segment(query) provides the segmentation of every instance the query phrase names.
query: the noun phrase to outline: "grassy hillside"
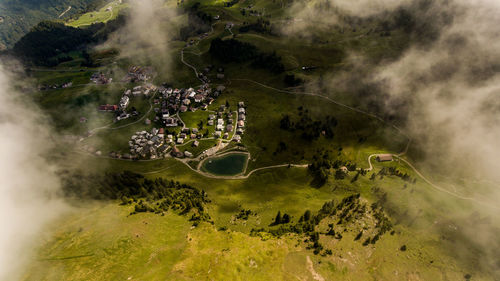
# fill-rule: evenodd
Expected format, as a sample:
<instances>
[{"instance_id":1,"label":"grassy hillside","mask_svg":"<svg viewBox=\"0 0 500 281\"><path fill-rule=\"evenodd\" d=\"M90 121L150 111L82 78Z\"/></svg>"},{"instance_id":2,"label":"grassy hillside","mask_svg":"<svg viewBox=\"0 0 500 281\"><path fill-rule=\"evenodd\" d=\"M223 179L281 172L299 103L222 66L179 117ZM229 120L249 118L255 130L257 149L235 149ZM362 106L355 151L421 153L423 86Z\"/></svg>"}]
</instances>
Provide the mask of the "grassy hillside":
<instances>
[{"instance_id":1,"label":"grassy hillside","mask_svg":"<svg viewBox=\"0 0 500 281\"><path fill-rule=\"evenodd\" d=\"M73 191L97 190L107 195L96 201L77 204L75 211L49 227L52 234L42 242L34 262L24 276L24 280L398 280L494 280L495 268L484 251L481 240L461 232L464 225L476 228L499 225L498 217L487 217L488 187L463 179L460 186L472 186L483 195L465 193L448 179L427 170L423 173L447 189L443 190L427 182L409 165L402 161L376 163L372 158L373 170L364 172L369 166L369 155L379 153L397 154L405 150L409 139L393 126L393 120L356 109L358 96L336 90L305 92L303 86L289 87L285 79L288 74L307 82L344 69L354 60L347 54L358 53L373 61L398 58L411 39L403 29L396 27L389 33L376 31L380 23L375 20L357 23L352 28L318 31L309 38L282 36L271 27L286 24L281 3L257 0L241 2L204 1L199 5L188 2L178 9L213 24L213 31L186 30L187 42L174 37L167 52L170 64L151 58L151 63L165 67L152 82L157 85L165 83L175 88L194 87L200 83L188 63L200 72L210 64L215 67L203 73L212 81L211 86L225 85L226 89L206 111L186 112L179 115L189 128L205 122L209 113L228 103L233 111L241 100L245 102L247 116L241 147L251 155L247 172L275 165L283 166L259 170L245 178L225 180L205 176L193 170L199 162L182 162L171 157L152 161L128 161L106 157L110 151L127 152L129 139L136 131L149 130L157 125L146 125L142 120L155 118L150 98L132 96L131 103L140 112L139 116L113 123L113 114L96 111L98 104L116 103L124 91L138 85L120 82L129 66L139 64L134 58L122 59L116 50L92 50L90 55L97 64L88 67L80 50L68 50L69 60L49 68L31 68L29 74L36 85L57 85L73 82L69 88L49 88L32 96L51 118L57 131L80 138L94 128L111 125L70 147L62 146L51 157L63 164L67 174L75 173ZM208 200L201 205L180 195L173 201L171 195L181 191L155 189L160 179L189 185L205 192ZM107 6L99 6L100 10L82 16L68 25L85 26L95 20L106 21L116 10L106 11ZM248 26L260 23L246 11L251 4L255 11L267 11L270 22L263 30ZM116 182L117 174L130 171L146 177L138 182ZM113 79L112 84L98 85L89 82L89 76L100 71ZM189 143L180 149L199 153L215 144L216 140L202 140L196 151ZM103 152L101 156L84 152L80 149L85 144ZM284 68L269 68L261 62L266 59ZM217 42L225 51L211 50L213 39ZM217 78L215 70L224 67L224 78ZM351 169L347 174L337 173L344 164ZM287 167L288 163L313 165L306 167ZM199 221L200 209L210 217ZM244 59L237 55L251 49ZM219 21L205 20L218 15ZM235 24L230 31L225 26L229 23ZM315 66L305 71L301 66Z\"/></svg>"},{"instance_id":2,"label":"grassy hillside","mask_svg":"<svg viewBox=\"0 0 500 281\"><path fill-rule=\"evenodd\" d=\"M114 0L102 6L99 10L95 11L91 11L81 15L77 18L68 20L68 25L70 26L77 27L90 25L96 23L104 23L112 20L117 17L121 10L127 7L127 4L122 4L122 0Z\"/></svg>"},{"instance_id":3,"label":"grassy hillside","mask_svg":"<svg viewBox=\"0 0 500 281\"><path fill-rule=\"evenodd\" d=\"M183 165L173 160L155 163L107 162L89 158L85 161L97 170L107 166L112 170L131 169L148 173L158 169L163 171L147 175L152 179L160 176L190 184L206 191L211 202L205 208L214 224L203 222L195 227L188 221L192 214L181 215L169 210L163 214L143 213L129 215L133 206L119 206L117 202L101 203L81 206L51 227L55 237L43 242L35 261L22 280L50 280L57 277L69 280L127 279L132 280L266 280L272 278L276 280L313 280L317 273L327 280L464 280L463 275L472 274L475 280L492 280L482 273L475 260L458 260L454 257L459 250L452 241L461 237L458 233L451 231L442 232L441 228L451 223L449 213L467 214L470 210L470 204L454 200L422 183L405 188L402 180L396 177L387 177L371 181L366 176L351 184L352 175L343 180L332 180L320 189L309 187L309 174L303 169L281 169L259 172L247 180L225 181L207 179L190 171ZM287 233L279 237L267 232L280 226L269 227L278 210L291 215L294 224L306 210L318 211L324 203L333 199L337 206L346 195L361 192L361 204L381 203L381 195L385 193L385 206L399 206L406 211L390 209L393 231L383 234L376 243L364 245L366 238L371 236L374 225L372 214L368 213L351 222L337 223L338 216L324 218L315 230L320 232L319 241L324 248L332 250L332 254L315 255L306 234ZM242 209L253 211L247 220L237 218ZM341 237L333 237L326 234L330 224ZM431 208L439 202L446 202L438 209ZM376 173L384 166L376 166ZM363 229L362 238L356 238ZM251 231L262 228L261 232Z\"/></svg>"}]
</instances>

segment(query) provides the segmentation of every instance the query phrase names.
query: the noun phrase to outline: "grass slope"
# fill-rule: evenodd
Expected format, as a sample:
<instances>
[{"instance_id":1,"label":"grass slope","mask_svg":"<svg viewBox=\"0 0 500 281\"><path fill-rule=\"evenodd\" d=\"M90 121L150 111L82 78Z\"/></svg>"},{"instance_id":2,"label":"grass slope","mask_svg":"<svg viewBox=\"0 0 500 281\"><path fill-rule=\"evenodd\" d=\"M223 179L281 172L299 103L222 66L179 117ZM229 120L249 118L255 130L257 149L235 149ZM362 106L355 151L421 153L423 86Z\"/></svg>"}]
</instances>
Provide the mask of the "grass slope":
<instances>
[{"instance_id":1,"label":"grass slope","mask_svg":"<svg viewBox=\"0 0 500 281\"><path fill-rule=\"evenodd\" d=\"M67 25L74 27L79 27L86 26L97 23L105 23L117 17L122 9L128 8L128 4L122 4L122 0L115 0L108 3L101 8L97 11L88 12L73 20L68 20Z\"/></svg>"}]
</instances>

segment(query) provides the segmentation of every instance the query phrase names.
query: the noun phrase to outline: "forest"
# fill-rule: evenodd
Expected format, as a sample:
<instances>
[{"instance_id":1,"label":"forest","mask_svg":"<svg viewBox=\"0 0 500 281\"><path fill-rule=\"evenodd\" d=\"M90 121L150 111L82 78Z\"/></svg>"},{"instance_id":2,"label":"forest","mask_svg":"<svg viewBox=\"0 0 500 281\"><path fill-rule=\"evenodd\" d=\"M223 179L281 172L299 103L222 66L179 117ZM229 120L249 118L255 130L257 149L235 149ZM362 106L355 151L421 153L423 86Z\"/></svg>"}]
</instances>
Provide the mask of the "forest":
<instances>
[{"instance_id":1,"label":"forest","mask_svg":"<svg viewBox=\"0 0 500 281\"><path fill-rule=\"evenodd\" d=\"M71 9L63 16L65 17L85 12L90 9L94 9L96 5L100 4L103 0L5 0L0 2L0 15L5 20L0 25L0 44L5 48L10 48L25 34L29 32L31 28L40 22L46 20L51 20L58 19L61 14L71 6Z\"/></svg>"}]
</instances>

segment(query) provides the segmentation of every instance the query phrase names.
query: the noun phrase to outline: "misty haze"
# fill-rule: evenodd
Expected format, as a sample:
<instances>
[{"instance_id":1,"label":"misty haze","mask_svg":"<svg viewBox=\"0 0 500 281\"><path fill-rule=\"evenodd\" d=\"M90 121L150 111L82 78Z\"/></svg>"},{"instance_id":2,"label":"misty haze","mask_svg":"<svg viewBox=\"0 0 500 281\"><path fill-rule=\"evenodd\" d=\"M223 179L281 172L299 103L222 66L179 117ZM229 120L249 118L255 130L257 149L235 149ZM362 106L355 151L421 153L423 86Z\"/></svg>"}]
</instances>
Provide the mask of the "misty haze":
<instances>
[{"instance_id":1,"label":"misty haze","mask_svg":"<svg viewBox=\"0 0 500 281\"><path fill-rule=\"evenodd\" d=\"M491 0L269 0L179 1L163 0L7 0L0 4L0 193L0 280L465 280L500 280L500 53L500 2Z\"/></svg>"}]
</instances>

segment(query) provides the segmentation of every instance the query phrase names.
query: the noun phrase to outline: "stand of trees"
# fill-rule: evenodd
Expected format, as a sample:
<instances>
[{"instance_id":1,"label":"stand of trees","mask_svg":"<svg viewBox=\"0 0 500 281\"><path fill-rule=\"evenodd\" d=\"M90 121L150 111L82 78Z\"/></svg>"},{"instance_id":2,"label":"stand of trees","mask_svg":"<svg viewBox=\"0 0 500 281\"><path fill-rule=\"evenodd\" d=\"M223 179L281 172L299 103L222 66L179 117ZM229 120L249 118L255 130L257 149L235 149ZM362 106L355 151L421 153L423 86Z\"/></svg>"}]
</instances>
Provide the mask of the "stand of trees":
<instances>
[{"instance_id":1,"label":"stand of trees","mask_svg":"<svg viewBox=\"0 0 500 281\"><path fill-rule=\"evenodd\" d=\"M308 141L312 141L317 139L323 134L326 138L331 139L334 137L334 128L337 126L338 122L336 118L331 116L326 116L326 119L324 121L318 120L313 120L306 108L305 110L301 107L299 107L298 110L299 119L295 121L288 114L284 115L280 121L280 128L292 132L299 131L301 138Z\"/></svg>"},{"instance_id":2,"label":"stand of trees","mask_svg":"<svg viewBox=\"0 0 500 281\"><path fill-rule=\"evenodd\" d=\"M302 79L298 78L296 78L294 74L286 74L284 78L284 84L288 87L295 87L300 85L303 83Z\"/></svg>"},{"instance_id":3,"label":"stand of trees","mask_svg":"<svg viewBox=\"0 0 500 281\"><path fill-rule=\"evenodd\" d=\"M33 28L15 44L12 50L12 54L27 63L44 66L54 66L66 60L68 56L66 54L73 51L86 50L88 45L95 44L106 40L108 35L122 25L125 20L125 16L119 16L118 18L105 24L103 23L94 24L85 28L77 28L71 27L59 22L45 21L41 22Z\"/></svg>"},{"instance_id":4,"label":"stand of trees","mask_svg":"<svg viewBox=\"0 0 500 281\"><path fill-rule=\"evenodd\" d=\"M228 2L224 2L224 7L231 7L238 3L240 1L238 0L232 0Z\"/></svg>"},{"instance_id":5,"label":"stand of trees","mask_svg":"<svg viewBox=\"0 0 500 281\"><path fill-rule=\"evenodd\" d=\"M183 41L187 40L189 37L204 33L210 31L212 22L213 22L213 18L211 15L199 10L200 3L198 2L192 6L188 9L186 11L188 15L188 24L180 29L180 39Z\"/></svg>"},{"instance_id":6,"label":"stand of trees","mask_svg":"<svg viewBox=\"0 0 500 281\"><path fill-rule=\"evenodd\" d=\"M357 193L343 198L337 205L334 200L323 203L325 204L315 213L307 209L295 224L283 222L286 214L282 215L278 212L274 221L270 226L274 226L279 225L279 227L270 229L266 231L262 228L258 229L252 229L251 234L256 235L260 232L267 232L276 236L280 236L289 233L303 234L308 237L305 242L310 243L307 248L313 250L315 254L330 255L332 250L325 249L319 241L320 234L332 237L339 240L343 238L340 231L335 231L333 223L328 225L328 231L321 233L315 229L323 219L329 218L337 221L336 225L347 225L355 222L363 217L367 211L367 205L360 201L360 194ZM392 229L392 225L389 219L385 214L382 208L376 204L372 204L370 208L375 219L375 224L373 228L375 235L366 238L362 245L375 244L383 234ZM357 241L360 240L364 233L362 229L353 240Z\"/></svg>"},{"instance_id":7,"label":"stand of trees","mask_svg":"<svg viewBox=\"0 0 500 281\"><path fill-rule=\"evenodd\" d=\"M284 70L284 66L281 61L281 57L277 56L275 52L268 54L260 52L257 47L249 43L239 41L234 39L224 40L217 38L213 40L212 39L209 52L212 56L225 63L230 63L234 62L236 63L251 62L251 67L266 69L275 74L282 73Z\"/></svg>"},{"instance_id":8,"label":"stand of trees","mask_svg":"<svg viewBox=\"0 0 500 281\"><path fill-rule=\"evenodd\" d=\"M256 215L256 213L252 212L249 208L248 210L242 209L235 217L236 219L247 220L249 220L248 219L250 215Z\"/></svg>"},{"instance_id":9,"label":"stand of trees","mask_svg":"<svg viewBox=\"0 0 500 281\"><path fill-rule=\"evenodd\" d=\"M270 22L271 21L260 18L254 23L249 23L244 25L239 28L239 32L241 33L245 33L250 31L254 31L260 33L270 33Z\"/></svg>"},{"instance_id":10,"label":"stand of trees","mask_svg":"<svg viewBox=\"0 0 500 281\"><path fill-rule=\"evenodd\" d=\"M284 213L282 216L280 211L279 210L274 220L270 225L271 226L273 226L281 224L286 224L290 222L291 222L291 218L288 214Z\"/></svg>"},{"instance_id":11,"label":"stand of trees","mask_svg":"<svg viewBox=\"0 0 500 281\"><path fill-rule=\"evenodd\" d=\"M410 183L416 183L416 178L412 178L411 176L406 173L403 173L396 168L394 167L383 167L378 173L378 175L382 177L385 176L395 176L399 177L403 180Z\"/></svg>"},{"instance_id":12,"label":"stand of trees","mask_svg":"<svg viewBox=\"0 0 500 281\"><path fill-rule=\"evenodd\" d=\"M71 9L65 13L64 18L71 16L75 16L84 12L90 9L95 10L93 3L101 0L1 0L0 5L1 16L4 20L4 24L0 24L0 46L4 46L11 49L17 41L24 35L29 32L32 27L42 21L52 19L57 19L61 13L71 6Z\"/></svg>"},{"instance_id":13,"label":"stand of trees","mask_svg":"<svg viewBox=\"0 0 500 281\"><path fill-rule=\"evenodd\" d=\"M160 214L169 210L173 210L182 215L192 211L193 213L191 220L197 222L201 220L210 221L210 216L205 211L205 204L210 202L205 192L189 185L163 179L164 178L157 178L153 180L148 179L141 175L130 171L126 171L121 173L109 173L102 175L92 175L72 174L63 176L63 190L66 196L78 198L84 198L100 200L120 200L122 205L126 205L130 204L134 205L134 210L131 214L142 212L152 212Z\"/></svg>"}]
</instances>

